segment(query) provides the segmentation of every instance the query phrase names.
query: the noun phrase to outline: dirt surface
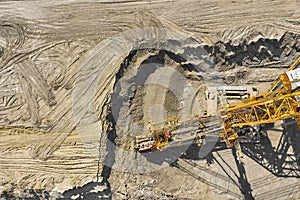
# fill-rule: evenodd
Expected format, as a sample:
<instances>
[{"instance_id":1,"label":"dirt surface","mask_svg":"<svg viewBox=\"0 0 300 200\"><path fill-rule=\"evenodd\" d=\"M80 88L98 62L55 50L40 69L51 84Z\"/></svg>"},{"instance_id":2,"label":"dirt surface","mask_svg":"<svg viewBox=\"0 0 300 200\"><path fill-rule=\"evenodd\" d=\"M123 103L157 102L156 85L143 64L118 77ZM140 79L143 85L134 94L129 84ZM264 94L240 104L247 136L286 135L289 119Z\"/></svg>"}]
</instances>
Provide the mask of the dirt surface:
<instances>
[{"instance_id":1,"label":"dirt surface","mask_svg":"<svg viewBox=\"0 0 300 200\"><path fill-rule=\"evenodd\" d=\"M256 85L261 93L271 88L271 84L300 54L300 3L294 0L231 1L227 0L211 1L205 0L143 1L110 0L90 1L86 0L38 1L8 1L0 1L0 199L81 199L284 199L300 199L299 165L300 151L299 144L300 136L292 121L280 121L272 127L263 127L261 144L241 145L246 158L242 166L236 162L234 150L229 149L217 150L204 157L199 156L200 149L193 146L180 149L172 148L168 153L158 152L152 156L132 152L133 137L145 133L148 121L160 122L169 117L177 116L188 119L193 115L203 114L206 109L205 88L217 83L225 85ZM282 133L287 133L286 141L280 139Z\"/></svg>"}]
</instances>

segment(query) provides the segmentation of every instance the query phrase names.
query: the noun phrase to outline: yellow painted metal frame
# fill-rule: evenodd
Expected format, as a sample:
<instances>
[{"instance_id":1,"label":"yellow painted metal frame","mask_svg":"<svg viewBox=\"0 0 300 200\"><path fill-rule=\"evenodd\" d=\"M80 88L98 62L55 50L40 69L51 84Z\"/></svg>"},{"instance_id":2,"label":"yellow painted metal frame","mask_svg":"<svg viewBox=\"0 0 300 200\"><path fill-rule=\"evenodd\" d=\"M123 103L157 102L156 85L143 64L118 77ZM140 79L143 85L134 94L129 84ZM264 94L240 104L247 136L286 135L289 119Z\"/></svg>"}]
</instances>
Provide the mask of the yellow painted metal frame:
<instances>
[{"instance_id":1,"label":"yellow painted metal frame","mask_svg":"<svg viewBox=\"0 0 300 200\"><path fill-rule=\"evenodd\" d=\"M279 77L274 83L268 93L275 91L276 89L280 84L282 80L281 81L281 77ZM298 59L289 67L287 71L290 71L296 68L300 63L300 57L298 57Z\"/></svg>"},{"instance_id":2,"label":"yellow painted metal frame","mask_svg":"<svg viewBox=\"0 0 300 200\"><path fill-rule=\"evenodd\" d=\"M226 112L222 117L224 120L224 132L219 135L226 143L228 147L236 146L237 142L238 134L233 131L232 127L238 127L270 123L280 120L293 117L298 121L298 125L300 128L300 112L298 112L299 102L295 99L298 95L300 98L300 91L292 92L291 84L286 73L283 73L273 85L271 89L266 93L247 99L246 99L244 103L232 106L228 106ZM300 63L300 57L289 67L288 71L295 69ZM282 87L283 88L279 89L280 83L282 83Z\"/></svg>"},{"instance_id":3,"label":"yellow painted metal frame","mask_svg":"<svg viewBox=\"0 0 300 200\"><path fill-rule=\"evenodd\" d=\"M280 120L292 117L300 117L300 112L297 111L299 104L294 96L300 96L300 91L291 93L283 95L279 95L273 98L257 100L258 101L252 101L244 104L240 104L235 106L229 107L227 111L227 117L231 122L231 127L235 127L251 125L270 123Z\"/></svg>"}]
</instances>

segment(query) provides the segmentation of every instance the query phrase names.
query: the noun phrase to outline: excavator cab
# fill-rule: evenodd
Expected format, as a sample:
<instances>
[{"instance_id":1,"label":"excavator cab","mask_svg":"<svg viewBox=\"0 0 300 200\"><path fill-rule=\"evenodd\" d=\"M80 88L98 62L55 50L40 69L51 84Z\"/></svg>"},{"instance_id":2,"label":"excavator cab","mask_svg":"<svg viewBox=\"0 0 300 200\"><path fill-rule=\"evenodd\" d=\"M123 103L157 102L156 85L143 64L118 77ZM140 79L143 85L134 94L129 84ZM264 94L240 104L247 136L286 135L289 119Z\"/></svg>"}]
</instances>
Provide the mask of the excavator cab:
<instances>
[{"instance_id":1,"label":"excavator cab","mask_svg":"<svg viewBox=\"0 0 300 200\"><path fill-rule=\"evenodd\" d=\"M163 147L167 146L169 142L168 138L165 133L163 129L161 131L157 131L154 136L155 145L155 149L161 150Z\"/></svg>"},{"instance_id":2,"label":"excavator cab","mask_svg":"<svg viewBox=\"0 0 300 200\"><path fill-rule=\"evenodd\" d=\"M300 69L293 69L295 70L288 71L282 74L280 77L283 83L283 87L286 92L289 93L299 91L300 87ZM295 94L293 96L295 102L298 102L291 105L292 108L295 113L299 113L300 109L300 95ZM300 128L300 117L299 115L294 117L298 124L298 128Z\"/></svg>"}]
</instances>

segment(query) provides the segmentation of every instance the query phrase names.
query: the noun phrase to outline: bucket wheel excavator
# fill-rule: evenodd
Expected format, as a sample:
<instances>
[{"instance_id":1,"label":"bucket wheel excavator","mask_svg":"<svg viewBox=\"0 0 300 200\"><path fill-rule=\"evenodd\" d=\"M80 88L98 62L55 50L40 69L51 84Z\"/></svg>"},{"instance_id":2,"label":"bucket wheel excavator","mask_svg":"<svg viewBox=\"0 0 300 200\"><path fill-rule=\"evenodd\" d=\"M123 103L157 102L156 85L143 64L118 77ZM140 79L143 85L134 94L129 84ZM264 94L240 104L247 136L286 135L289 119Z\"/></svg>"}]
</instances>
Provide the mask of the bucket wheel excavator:
<instances>
[{"instance_id":1,"label":"bucket wheel excavator","mask_svg":"<svg viewBox=\"0 0 300 200\"><path fill-rule=\"evenodd\" d=\"M205 137L213 132L218 132L219 141L224 142L227 148L235 148L238 157L242 158L243 156L240 145L241 138L246 137L239 131L246 127L250 128L250 130L255 130L259 125L271 123L289 118L294 118L298 123L298 127L300 127L300 69L296 69L300 62L300 56L286 71L275 80L271 88L268 92L262 94L251 96L248 98L242 99L242 103L232 104L228 104L224 106L219 105L215 116L208 114L203 116L192 116L188 121L180 121L179 117L168 118L165 122L156 124L149 122L147 127L148 133L135 137L135 141L134 146L135 150L142 152L152 150L161 150L168 147L169 144L173 142L176 135L180 134L182 125L185 124L185 129L190 128L194 134L190 134L193 138L194 142L200 146L205 144ZM211 120L212 116L220 121L212 124L212 121L219 121L217 120Z\"/></svg>"}]
</instances>

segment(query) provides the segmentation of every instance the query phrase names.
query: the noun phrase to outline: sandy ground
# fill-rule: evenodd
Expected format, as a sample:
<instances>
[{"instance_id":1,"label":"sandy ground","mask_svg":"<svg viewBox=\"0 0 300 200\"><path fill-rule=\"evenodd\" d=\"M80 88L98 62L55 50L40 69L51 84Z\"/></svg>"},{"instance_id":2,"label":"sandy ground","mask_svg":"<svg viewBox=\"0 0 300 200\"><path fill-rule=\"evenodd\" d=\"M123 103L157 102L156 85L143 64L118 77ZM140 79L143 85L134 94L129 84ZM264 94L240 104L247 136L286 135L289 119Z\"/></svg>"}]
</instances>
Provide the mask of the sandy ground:
<instances>
[{"instance_id":1,"label":"sandy ground","mask_svg":"<svg viewBox=\"0 0 300 200\"><path fill-rule=\"evenodd\" d=\"M262 93L267 91L271 84L300 54L300 4L295 0L231 1L227 0L211 1L202 0L122 1L113 0L89 1L7 1L0 1L0 165L0 191L2 199L17 198L46 199L68 198L105 199L294 199L300 199L299 164L299 137L295 135L280 147L281 132L293 133L290 128L283 128L287 122L279 122L264 131L262 145L243 146L245 165L241 167L236 163L231 149L214 151L208 160L197 157L199 149L190 149L187 156L183 156L170 166L168 162L172 155L158 154L159 159L154 161L145 156L128 151L132 137L145 131L145 126L149 120L158 121L177 115L188 117L193 114L200 114L204 112L206 104L204 97L205 87L218 83L230 85L256 85ZM273 159L283 161L284 171L278 171L278 165ZM280 153L275 149L283 149L284 154Z\"/></svg>"}]
</instances>

